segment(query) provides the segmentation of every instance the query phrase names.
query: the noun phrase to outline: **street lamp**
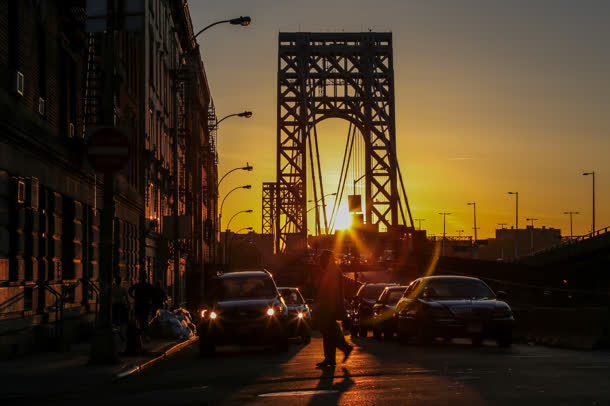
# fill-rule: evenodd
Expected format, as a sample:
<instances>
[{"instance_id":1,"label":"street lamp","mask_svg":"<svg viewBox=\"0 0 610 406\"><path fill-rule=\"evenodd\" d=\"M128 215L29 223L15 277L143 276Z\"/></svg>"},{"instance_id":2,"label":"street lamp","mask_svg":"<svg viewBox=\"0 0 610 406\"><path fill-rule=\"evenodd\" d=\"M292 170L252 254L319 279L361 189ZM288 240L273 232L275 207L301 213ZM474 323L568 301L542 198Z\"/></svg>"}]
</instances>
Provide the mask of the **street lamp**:
<instances>
[{"instance_id":1,"label":"street lamp","mask_svg":"<svg viewBox=\"0 0 610 406\"><path fill-rule=\"evenodd\" d=\"M591 232L592 236L596 231L595 226L595 172L593 171L591 172L587 172L583 173L583 176L592 175L592 228Z\"/></svg>"},{"instance_id":2,"label":"street lamp","mask_svg":"<svg viewBox=\"0 0 610 406\"><path fill-rule=\"evenodd\" d=\"M461 233L465 232L463 231L465 230L456 230L456 231L458 234L458 239L462 240L461 239Z\"/></svg>"},{"instance_id":3,"label":"street lamp","mask_svg":"<svg viewBox=\"0 0 610 406\"><path fill-rule=\"evenodd\" d=\"M447 215L451 215L451 213L447 212L440 212L442 213L438 213L438 214L443 216L443 230L442 249L442 255L445 256L445 250L446 230L446 217Z\"/></svg>"},{"instance_id":4,"label":"street lamp","mask_svg":"<svg viewBox=\"0 0 610 406\"><path fill-rule=\"evenodd\" d=\"M253 229L253 227L245 227L240 229L231 236L231 239L228 245L229 247L229 256L228 254L229 261L231 257L232 259L232 246L235 234L239 234L240 232L244 230L248 230L252 231Z\"/></svg>"},{"instance_id":5,"label":"street lamp","mask_svg":"<svg viewBox=\"0 0 610 406\"><path fill-rule=\"evenodd\" d=\"M504 259L504 226L508 224L505 223L497 223L497 225L501 226L501 256L502 262Z\"/></svg>"},{"instance_id":6,"label":"street lamp","mask_svg":"<svg viewBox=\"0 0 610 406\"><path fill-rule=\"evenodd\" d=\"M573 237L573 221L572 223L573 218L572 218L574 214L580 214L579 212L573 211L570 211L562 213L564 214L568 214L570 217L570 239L574 238Z\"/></svg>"},{"instance_id":7,"label":"street lamp","mask_svg":"<svg viewBox=\"0 0 610 406\"><path fill-rule=\"evenodd\" d=\"M205 27L194 35L191 39L191 41L195 40L197 36L198 36L205 31L210 28L216 25L224 23L228 23L232 25L248 26L251 22L251 18L248 16L241 16L238 18L229 19L225 20L221 20L213 23Z\"/></svg>"},{"instance_id":8,"label":"street lamp","mask_svg":"<svg viewBox=\"0 0 610 406\"><path fill-rule=\"evenodd\" d=\"M226 256L227 240L227 236L229 229L230 224L233 219L238 215L242 213L251 213L254 211L250 209L247 210L243 210L239 211L232 216L229 221L227 225L227 227L225 231L225 243L223 249L223 264L227 263L226 262Z\"/></svg>"},{"instance_id":9,"label":"street lamp","mask_svg":"<svg viewBox=\"0 0 610 406\"><path fill-rule=\"evenodd\" d=\"M519 193L517 192L508 192L508 194L515 195L516 197L516 203L515 232L515 260L519 259L518 258L518 197Z\"/></svg>"},{"instance_id":10,"label":"street lamp","mask_svg":"<svg viewBox=\"0 0 610 406\"><path fill-rule=\"evenodd\" d=\"M313 207L306 211L306 214L310 212L310 211L319 207L323 207L324 212L325 211L326 209L326 204L320 205L318 205L318 201L319 202L328 196L335 196L337 195L336 191L335 193L332 193L326 194L318 199L315 203ZM316 230L316 234L318 234L319 226L319 214L316 214L315 218ZM314 202L314 200L308 200L309 203ZM325 212L324 213L326 219L326 212Z\"/></svg>"},{"instance_id":11,"label":"street lamp","mask_svg":"<svg viewBox=\"0 0 610 406\"><path fill-rule=\"evenodd\" d=\"M231 173L238 170L251 171L253 170L253 166L249 165L248 161L245 167L238 167L231 170L226 173L222 177L218 183L217 187L219 187L224 178Z\"/></svg>"},{"instance_id":12,"label":"street lamp","mask_svg":"<svg viewBox=\"0 0 610 406\"><path fill-rule=\"evenodd\" d=\"M239 189L251 189L251 185L245 185L241 186L238 186L234 188L226 194L222 201L219 216L219 223L220 227L222 226L221 223L223 207L226 200L233 192Z\"/></svg>"},{"instance_id":13,"label":"street lamp","mask_svg":"<svg viewBox=\"0 0 610 406\"><path fill-rule=\"evenodd\" d=\"M415 218L417 219L413 219L413 221L417 221L418 223L419 230L421 230L421 222L426 220L422 218Z\"/></svg>"},{"instance_id":14,"label":"street lamp","mask_svg":"<svg viewBox=\"0 0 610 406\"><path fill-rule=\"evenodd\" d=\"M477 231L476 214L476 202L469 202L471 203L467 203L467 205L471 205L473 206L474 214L474 228L473 226L474 232L474 238L473 255L476 260L478 257Z\"/></svg>"},{"instance_id":15,"label":"street lamp","mask_svg":"<svg viewBox=\"0 0 610 406\"><path fill-rule=\"evenodd\" d=\"M533 237L534 229L534 221L535 221L539 220L536 218L526 218L526 221L531 221L530 237L531 249L530 254L533 254L534 250L534 241Z\"/></svg>"}]
</instances>

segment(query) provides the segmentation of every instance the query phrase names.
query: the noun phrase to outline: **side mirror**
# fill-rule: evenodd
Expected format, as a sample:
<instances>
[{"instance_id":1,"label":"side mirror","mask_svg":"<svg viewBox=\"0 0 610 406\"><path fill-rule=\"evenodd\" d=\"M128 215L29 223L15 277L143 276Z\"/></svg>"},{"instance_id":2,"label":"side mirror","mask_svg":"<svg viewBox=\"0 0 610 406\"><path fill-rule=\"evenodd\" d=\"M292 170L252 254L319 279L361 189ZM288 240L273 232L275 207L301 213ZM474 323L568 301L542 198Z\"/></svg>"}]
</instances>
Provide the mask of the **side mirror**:
<instances>
[{"instance_id":1,"label":"side mirror","mask_svg":"<svg viewBox=\"0 0 610 406\"><path fill-rule=\"evenodd\" d=\"M497 299L498 299L502 301L506 301L508 298L508 296L507 292L503 291L497 291L496 293Z\"/></svg>"}]
</instances>

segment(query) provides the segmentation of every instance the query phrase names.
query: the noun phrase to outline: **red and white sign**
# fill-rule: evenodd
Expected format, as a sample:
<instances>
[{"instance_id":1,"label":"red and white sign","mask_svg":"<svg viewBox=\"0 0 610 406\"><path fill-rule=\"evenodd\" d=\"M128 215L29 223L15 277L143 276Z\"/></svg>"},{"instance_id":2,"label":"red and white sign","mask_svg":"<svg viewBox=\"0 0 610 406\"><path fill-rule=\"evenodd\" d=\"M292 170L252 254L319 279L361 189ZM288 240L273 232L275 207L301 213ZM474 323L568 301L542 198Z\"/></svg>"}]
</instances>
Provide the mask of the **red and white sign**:
<instances>
[{"instance_id":1,"label":"red and white sign","mask_svg":"<svg viewBox=\"0 0 610 406\"><path fill-rule=\"evenodd\" d=\"M129 138L123 130L113 127L100 127L91 131L87 141L87 147L86 151L88 161L92 168L98 171L106 173L111 173L119 171L125 167L129 160L130 156L130 143Z\"/></svg>"}]
</instances>

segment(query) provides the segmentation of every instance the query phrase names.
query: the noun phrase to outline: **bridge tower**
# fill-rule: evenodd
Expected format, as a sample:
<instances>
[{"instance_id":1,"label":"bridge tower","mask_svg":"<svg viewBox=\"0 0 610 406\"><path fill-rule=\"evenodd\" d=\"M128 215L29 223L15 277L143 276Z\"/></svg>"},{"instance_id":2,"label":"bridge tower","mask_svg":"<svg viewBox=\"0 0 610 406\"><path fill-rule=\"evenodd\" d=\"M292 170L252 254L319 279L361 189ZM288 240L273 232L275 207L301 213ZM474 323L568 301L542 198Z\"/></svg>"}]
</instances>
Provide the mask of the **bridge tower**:
<instances>
[{"instance_id":1,"label":"bridge tower","mask_svg":"<svg viewBox=\"0 0 610 406\"><path fill-rule=\"evenodd\" d=\"M364 139L365 220L367 224L383 225L387 228L398 225L398 211L400 203L397 181L394 79L392 41L392 33L363 32L359 33L280 33L277 87L277 174L275 216L275 231L276 253L306 248L307 232L307 165L307 142L311 143L311 137L317 123L327 118L336 117L347 120L356 127Z\"/></svg>"}]
</instances>

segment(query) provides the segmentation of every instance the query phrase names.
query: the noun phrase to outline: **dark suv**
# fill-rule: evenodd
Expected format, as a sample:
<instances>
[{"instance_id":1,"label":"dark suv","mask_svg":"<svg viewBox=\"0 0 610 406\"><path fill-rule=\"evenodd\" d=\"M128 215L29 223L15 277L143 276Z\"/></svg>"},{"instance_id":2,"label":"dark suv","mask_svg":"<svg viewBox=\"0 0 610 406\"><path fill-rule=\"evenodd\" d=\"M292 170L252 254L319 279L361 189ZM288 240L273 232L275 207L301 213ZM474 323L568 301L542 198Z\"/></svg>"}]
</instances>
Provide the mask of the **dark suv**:
<instances>
[{"instance_id":1,"label":"dark suv","mask_svg":"<svg viewBox=\"0 0 610 406\"><path fill-rule=\"evenodd\" d=\"M357 336L366 337L369 331L372 327L373 308L379 297L386 287L391 286L397 286L397 284L391 283L368 283L361 286L356 295L352 298L351 305L351 309L348 315L350 319L350 332L352 336Z\"/></svg>"},{"instance_id":2,"label":"dark suv","mask_svg":"<svg viewBox=\"0 0 610 406\"><path fill-rule=\"evenodd\" d=\"M270 344L283 351L288 349L288 342L287 325L289 317L287 308L280 296L272 275L266 271L245 271L225 273L213 280L213 288L214 296L209 304L199 312L200 319L198 327L200 351L202 355L209 355L214 353L217 345L228 344Z\"/></svg>"}]
</instances>

